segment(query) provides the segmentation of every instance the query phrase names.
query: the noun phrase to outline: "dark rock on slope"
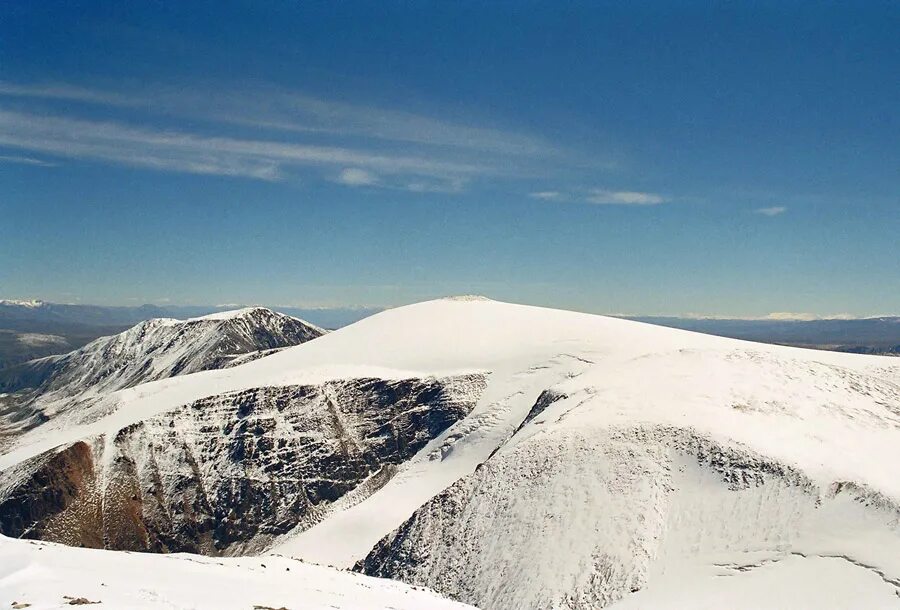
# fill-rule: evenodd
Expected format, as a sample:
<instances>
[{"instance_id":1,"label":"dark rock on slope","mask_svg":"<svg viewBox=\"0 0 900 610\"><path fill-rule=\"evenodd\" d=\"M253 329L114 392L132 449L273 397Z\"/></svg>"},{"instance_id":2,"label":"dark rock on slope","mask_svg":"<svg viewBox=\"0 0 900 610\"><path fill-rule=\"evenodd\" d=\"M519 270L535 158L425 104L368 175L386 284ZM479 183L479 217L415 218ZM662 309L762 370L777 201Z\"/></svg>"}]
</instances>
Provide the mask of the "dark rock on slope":
<instances>
[{"instance_id":1,"label":"dark rock on slope","mask_svg":"<svg viewBox=\"0 0 900 610\"><path fill-rule=\"evenodd\" d=\"M0 533L11 536L42 539L74 545L138 551L232 554L260 550L276 536L316 522L318 512L371 478L386 483L396 466L410 457L437 435L470 412L484 387L484 379L477 374L447 378L402 380L358 379L307 385L259 388L207 398L126 427L112 437L95 437L46 453L3 474L0 483Z\"/></svg>"}]
</instances>

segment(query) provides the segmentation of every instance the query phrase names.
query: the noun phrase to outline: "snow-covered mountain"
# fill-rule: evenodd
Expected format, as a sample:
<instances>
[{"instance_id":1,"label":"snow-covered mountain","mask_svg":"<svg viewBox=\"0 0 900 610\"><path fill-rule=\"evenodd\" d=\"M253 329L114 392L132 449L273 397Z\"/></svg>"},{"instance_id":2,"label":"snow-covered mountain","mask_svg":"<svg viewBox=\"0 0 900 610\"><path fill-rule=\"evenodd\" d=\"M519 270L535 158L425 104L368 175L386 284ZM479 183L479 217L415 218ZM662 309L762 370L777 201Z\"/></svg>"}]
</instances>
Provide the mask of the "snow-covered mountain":
<instances>
[{"instance_id":1,"label":"snow-covered mountain","mask_svg":"<svg viewBox=\"0 0 900 610\"><path fill-rule=\"evenodd\" d=\"M23 430L64 412L80 410L86 402L94 402L99 396L150 381L211 369L226 367L233 363L272 353L273 349L301 344L322 335L325 331L304 321L263 308L256 307L213 314L184 321L162 318L147 320L117 335L99 338L79 349L65 354L37 359L0 371L0 392L17 393L16 397L6 399L5 430Z\"/></svg>"},{"instance_id":2,"label":"snow-covered mountain","mask_svg":"<svg viewBox=\"0 0 900 610\"><path fill-rule=\"evenodd\" d=\"M900 480L900 361L894 358L825 352L750 343L612 318L466 298L436 301L390 310L305 344L235 367L154 381L108 394L67 417L51 419L21 436L0 459L0 526L5 533L112 548L193 549L209 553L270 552L402 580L483 608L716 607L893 607L900 603Z\"/></svg>"}]
</instances>

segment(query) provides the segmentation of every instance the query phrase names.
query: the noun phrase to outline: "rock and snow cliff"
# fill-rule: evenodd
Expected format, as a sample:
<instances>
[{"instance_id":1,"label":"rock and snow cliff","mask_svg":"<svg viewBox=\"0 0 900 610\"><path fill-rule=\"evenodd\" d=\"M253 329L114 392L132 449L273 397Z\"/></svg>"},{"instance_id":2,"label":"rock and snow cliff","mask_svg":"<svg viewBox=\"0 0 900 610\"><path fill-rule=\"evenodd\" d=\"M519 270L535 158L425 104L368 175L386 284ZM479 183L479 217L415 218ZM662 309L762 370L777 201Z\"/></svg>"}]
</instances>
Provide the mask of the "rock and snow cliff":
<instances>
[{"instance_id":1,"label":"rock and snow cliff","mask_svg":"<svg viewBox=\"0 0 900 610\"><path fill-rule=\"evenodd\" d=\"M78 418L53 419L24 434L0 460L2 526L14 523L26 535L107 545L123 532L157 550L176 548L229 553L261 549L402 580L486 609L635 607L717 604L765 608L764 596L793 607L847 607L848 598L871 608L900 604L900 478L900 362L892 358L832 353L749 343L598 316L469 299L435 301L391 310L302 345L239 366L155 381L115 392L80 410ZM52 504L36 498L46 482L60 482ZM756 597L743 593L760 585L765 590ZM828 583L810 576L818 571L829 574ZM219 514L236 501L236 515ZM678 586L690 582L695 599Z\"/></svg>"},{"instance_id":2,"label":"rock and snow cliff","mask_svg":"<svg viewBox=\"0 0 900 610\"><path fill-rule=\"evenodd\" d=\"M191 552L212 555L245 553L263 550L277 535L313 524L331 503L349 493L372 493L403 462L441 432L470 412L484 383L479 375L463 375L434 379L356 379L324 382L320 384L263 387L215 395L97 435L88 435L69 445L41 453L0 476L0 533L90 547L157 552Z\"/></svg>"}]
</instances>

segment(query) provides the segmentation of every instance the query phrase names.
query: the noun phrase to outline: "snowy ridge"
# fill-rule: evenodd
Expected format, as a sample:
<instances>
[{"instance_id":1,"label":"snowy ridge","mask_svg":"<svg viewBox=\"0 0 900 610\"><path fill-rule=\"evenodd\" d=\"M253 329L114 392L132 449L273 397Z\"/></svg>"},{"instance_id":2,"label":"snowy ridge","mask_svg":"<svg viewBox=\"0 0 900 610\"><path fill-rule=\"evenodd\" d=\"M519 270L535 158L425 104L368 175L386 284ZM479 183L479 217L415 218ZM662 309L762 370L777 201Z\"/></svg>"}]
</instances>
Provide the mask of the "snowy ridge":
<instances>
[{"instance_id":1,"label":"snowy ridge","mask_svg":"<svg viewBox=\"0 0 900 610\"><path fill-rule=\"evenodd\" d=\"M371 488L329 504L310 528L308 523L274 541L272 552L404 580L486 608L592 608L639 599L663 601L682 578L691 580L700 592L716 590L718 579L770 584L789 598L791 582L799 604L815 608L810 572L820 567L834 576L828 598L840 603L861 583L869 583L864 605L890 607L900 580L900 485L894 467L900 460L900 363L895 359L763 345L604 317L482 300L443 299L384 312L315 340L239 366L150 382L109 394L64 426L52 420L27 433L0 460L4 471L56 447L103 435L110 439L129 427L197 401L258 388L324 384L352 379L437 379L471 375L487 380L473 407L392 470L389 477L370 476Z\"/></svg>"},{"instance_id":2,"label":"snowy ridge","mask_svg":"<svg viewBox=\"0 0 900 610\"><path fill-rule=\"evenodd\" d=\"M242 308L237 309L211 313L206 315L188 319L187 321L190 322L204 320L227 320L249 316L270 310L266 308L254 306Z\"/></svg>"},{"instance_id":3,"label":"snowy ridge","mask_svg":"<svg viewBox=\"0 0 900 610\"><path fill-rule=\"evenodd\" d=\"M165 318L147 320L117 335L100 338L71 353L38 359L5 370L0 376L0 388L7 392L20 391L22 395L16 402L16 409L5 427L7 431L29 428L43 421L80 408L106 394L146 382L226 366L246 353L296 345L324 334L323 330L303 321L262 308L247 308L184 321Z\"/></svg>"}]
</instances>

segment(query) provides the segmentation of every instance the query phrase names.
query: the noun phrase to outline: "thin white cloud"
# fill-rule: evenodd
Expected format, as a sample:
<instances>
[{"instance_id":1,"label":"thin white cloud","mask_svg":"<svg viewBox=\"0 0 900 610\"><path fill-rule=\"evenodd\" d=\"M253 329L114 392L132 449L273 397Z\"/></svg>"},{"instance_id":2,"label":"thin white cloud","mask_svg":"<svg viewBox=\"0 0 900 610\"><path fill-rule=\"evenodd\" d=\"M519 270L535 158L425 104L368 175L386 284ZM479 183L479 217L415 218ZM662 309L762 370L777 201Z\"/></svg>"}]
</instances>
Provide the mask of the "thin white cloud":
<instances>
[{"instance_id":1,"label":"thin white cloud","mask_svg":"<svg viewBox=\"0 0 900 610\"><path fill-rule=\"evenodd\" d=\"M826 320L847 320L860 319L859 317L851 314L844 313L825 315L821 315L802 312L771 312L763 319L781 321L803 321Z\"/></svg>"},{"instance_id":2,"label":"thin white cloud","mask_svg":"<svg viewBox=\"0 0 900 610\"><path fill-rule=\"evenodd\" d=\"M787 211L787 207L776 206L770 207L760 208L753 211L757 214L773 217L782 214Z\"/></svg>"},{"instance_id":3,"label":"thin white cloud","mask_svg":"<svg viewBox=\"0 0 900 610\"><path fill-rule=\"evenodd\" d=\"M536 137L492 128L472 126L406 112L326 100L292 92L266 91L267 106L263 109L246 103L245 94L235 93L224 97L217 118L223 121L290 131L319 132L341 135L363 136L386 141L409 142L431 146L450 147L502 154L527 155L545 155L555 151L550 144ZM253 92L250 97L258 100L260 92Z\"/></svg>"},{"instance_id":4,"label":"thin white cloud","mask_svg":"<svg viewBox=\"0 0 900 610\"><path fill-rule=\"evenodd\" d=\"M73 101L122 107L143 105L140 100L130 96L103 91L99 91L62 83L22 84L0 81L0 95L11 97L21 97L43 99Z\"/></svg>"},{"instance_id":5,"label":"thin white cloud","mask_svg":"<svg viewBox=\"0 0 900 610\"><path fill-rule=\"evenodd\" d=\"M448 147L505 155L544 156L556 154L555 148L541 138L500 129L462 124L407 112L327 100L299 93L263 86L251 91L221 89L214 92L196 92L186 89L168 88L122 93L87 88L65 83L22 84L0 81L0 96L30 98L54 101L71 101L119 107L141 108L166 114L279 131L329 134L337 136L362 137L395 142L409 142L432 147Z\"/></svg>"},{"instance_id":6,"label":"thin white cloud","mask_svg":"<svg viewBox=\"0 0 900 610\"><path fill-rule=\"evenodd\" d=\"M617 191L602 189L593 189L585 199L588 203L604 205L634 205L643 206L661 204L667 202L666 198L661 195L654 193L631 191Z\"/></svg>"},{"instance_id":7,"label":"thin white cloud","mask_svg":"<svg viewBox=\"0 0 900 610\"><path fill-rule=\"evenodd\" d=\"M265 180L281 179L285 168L308 166L349 166L370 172L423 177L438 180L452 180L491 172L491 168L485 163L476 164L449 160L435 156L398 155L357 148L312 145L278 141L205 136L192 133L141 128L120 123L91 121L38 115L0 110L0 145L8 147L78 159L100 160L125 165L180 172L242 176Z\"/></svg>"},{"instance_id":8,"label":"thin white cloud","mask_svg":"<svg viewBox=\"0 0 900 610\"><path fill-rule=\"evenodd\" d=\"M400 189L415 193L434 193L453 194L462 192L465 188L468 182L468 178L457 177L440 180L433 180L429 181L421 180L414 181L403 184Z\"/></svg>"},{"instance_id":9,"label":"thin white cloud","mask_svg":"<svg viewBox=\"0 0 900 610\"><path fill-rule=\"evenodd\" d=\"M463 192L468 181L464 178L439 178L419 179L408 181L394 179L386 180L382 177L370 171L358 168L346 168L340 172L334 181L340 184L352 187L376 187L391 190L397 190L415 193L430 193L453 194Z\"/></svg>"},{"instance_id":10,"label":"thin white cloud","mask_svg":"<svg viewBox=\"0 0 900 610\"><path fill-rule=\"evenodd\" d=\"M56 167L58 164L30 157L10 155L0 155L0 163L10 163L21 164L45 167Z\"/></svg>"},{"instance_id":11,"label":"thin white cloud","mask_svg":"<svg viewBox=\"0 0 900 610\"><path fill-rule=\"evenodd\" d=\"M541 200L550 201L561 201L567 197L561 192L557 191L539 191L535 192L529 193L529 197Z\"/></svg>"},{"instance_id":12,"label":"thin white cloud","mask_svg":"<svg viewBox=\"0 0 900 610\"><path fill-rule=\"evenodd\" d=\"M371 172L360 168L346 168L340 172L336 182L349 186L374 186L379 184L379 180L377 176Z\"/></svg>"}]
</instances>

